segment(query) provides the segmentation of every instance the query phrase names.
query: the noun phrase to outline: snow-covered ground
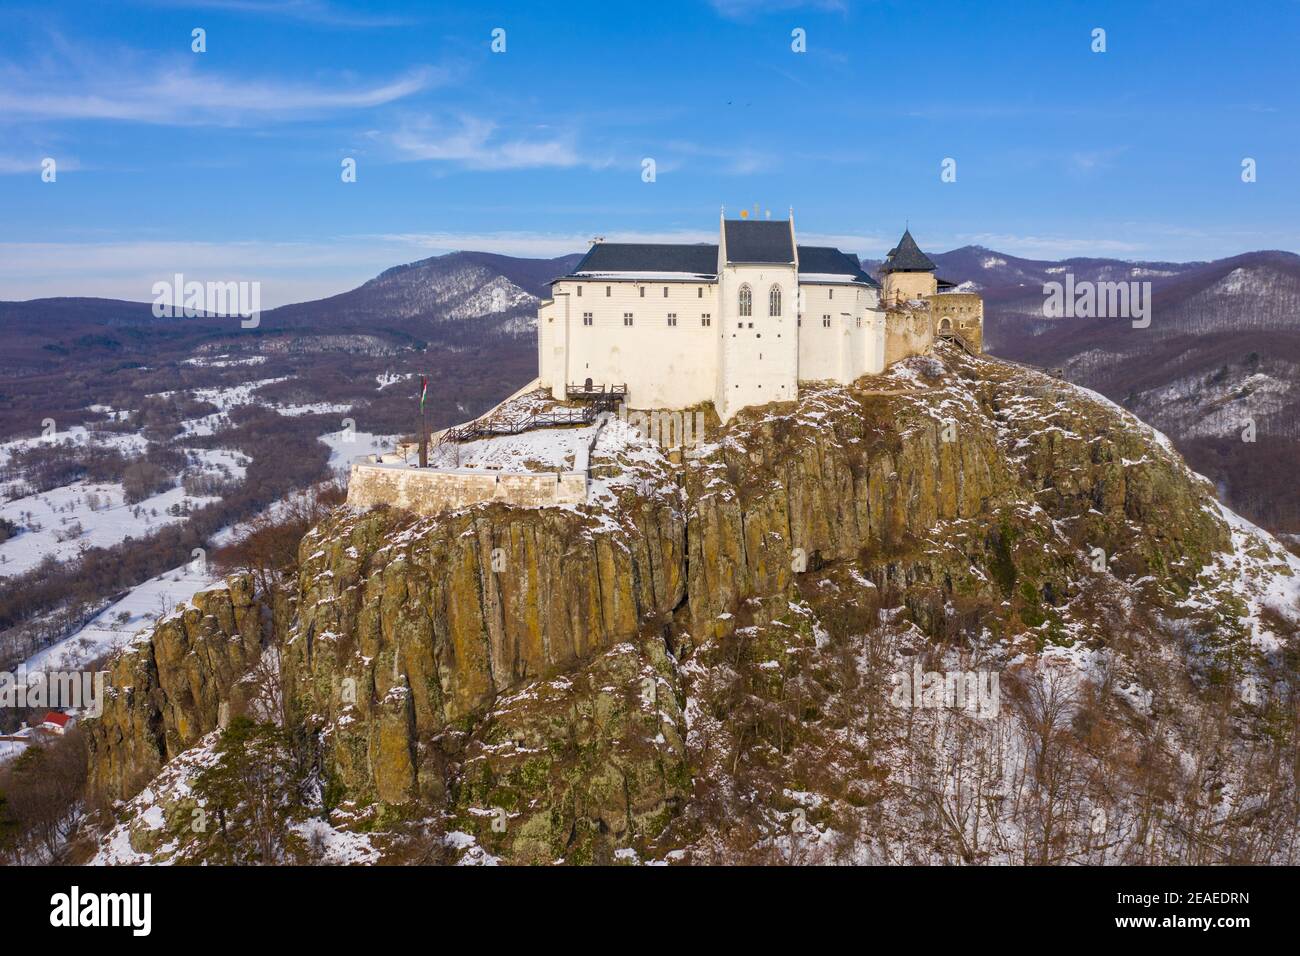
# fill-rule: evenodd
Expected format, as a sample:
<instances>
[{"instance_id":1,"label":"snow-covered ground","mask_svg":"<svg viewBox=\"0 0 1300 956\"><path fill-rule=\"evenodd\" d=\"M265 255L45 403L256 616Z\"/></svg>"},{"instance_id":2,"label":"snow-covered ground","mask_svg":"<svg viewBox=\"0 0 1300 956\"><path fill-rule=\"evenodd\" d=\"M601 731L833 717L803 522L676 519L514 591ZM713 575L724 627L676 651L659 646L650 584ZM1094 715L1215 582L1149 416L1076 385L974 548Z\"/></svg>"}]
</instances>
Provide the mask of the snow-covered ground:
<instances>
[{"instance_id":1,"label":"snow-covered ground","mask_svg":"<svg viewBox=\"0 0 1300 956\"><path fill-rule=\"evenodd\" d=\"M128 456L142 454L147 445L147 440L141 435L133 433L118 433L88 429L83 426L75 426L57 431L52 438L32 437L0 442L0 467L6 466L13 453L45 443L70 445L69 452L73 453L73 446L86 447L92 444L115 448Z\"/></svg>"},{"instance_id":2,"label":"snow-covered ground","mask_svg":"<svg viewBox=\"0 0 1300 956\"><path fill-rule=\"evenodd\" d=\"M0 544L0 577L22 574L36 567L48 555L62 562L75 559L82 551L92 547L112 547L127 539L148 537L167 525L183 521L184 517L167 513L174 506L199 507L220 499L187 495L182 487L176 486L131 505L125 503L123 486L119 483L92 483L83 481L9 501L0 506L0 516L28 529Z\"/></svg>"},{"instance_id":3,"label":"snow-covered ground","mask_svg":"<svg viewBox=\"0 0 1300 956\"><path fill-rule=\"evenodd\" d=\"M177 606L189 600L198 592L214 586L219 582L206 568L205 564L196 561L149 580L134 588L124 597L107 608L74 634L34 655L26 661L27 670L73 671L82 669L111 651L128 643L136 634L167 615Z\"/></svg>"},{"instance_id":4,"label":"snow-covered ground","mask_svg":"<svg viewBox=\"0 0 1300 956\"><path fill-rule=\"evenodd\" d=\"M578 461L586 458L585 452L595 435L596 425L573 428L543 428L514 435L490 437L460 444L453 443L435 448L429 463L437 467L514 472L529 471L565 471L574 469Z\"/></svg>"},{"instance_id":5,"label":"snow-covered ground","mask_svg":"<svg viewBox=\"0 0 1300 956\"><path fill-rule=\"evenodd\" d=\"M360 456L375 455L393 452L400 435L384 435L355 431L350 433L346 429L319 435L319 439L330 448L330 457L328 467L333 475L346 477L350 465L353 459Z\"/></svg>"}]
</instances>

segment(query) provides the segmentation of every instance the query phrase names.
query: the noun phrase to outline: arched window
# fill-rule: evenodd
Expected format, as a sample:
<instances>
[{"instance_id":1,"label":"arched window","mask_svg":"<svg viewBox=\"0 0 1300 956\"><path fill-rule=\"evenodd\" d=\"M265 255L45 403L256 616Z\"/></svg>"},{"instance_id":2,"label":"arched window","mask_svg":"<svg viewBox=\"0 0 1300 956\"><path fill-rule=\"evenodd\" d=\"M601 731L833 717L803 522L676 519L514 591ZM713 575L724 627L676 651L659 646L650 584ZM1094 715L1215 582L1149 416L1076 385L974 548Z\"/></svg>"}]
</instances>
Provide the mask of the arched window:
<instances>
[{"instance_id":1,"label":"arched window","mask_svg":"<svg viewBox=\"0 0 1300 956\"><path fill-rule=\"evenodd\" d=\"M781 315L782 303L782 299L780 287L774 284L771 288L769 294L769 315L773 317L778 317Z\"/></svg>"},{"instance_id":2,"label":"arched window","mask_svg":"<svg viewBox=\"0 0 1300 956\"><path fill-rule=\"evenodd\" d=\"M739 312L740 316L752 316L752 293L750 288L747 284L740 287L739 294Z\"/></svg>"}]
</instances>

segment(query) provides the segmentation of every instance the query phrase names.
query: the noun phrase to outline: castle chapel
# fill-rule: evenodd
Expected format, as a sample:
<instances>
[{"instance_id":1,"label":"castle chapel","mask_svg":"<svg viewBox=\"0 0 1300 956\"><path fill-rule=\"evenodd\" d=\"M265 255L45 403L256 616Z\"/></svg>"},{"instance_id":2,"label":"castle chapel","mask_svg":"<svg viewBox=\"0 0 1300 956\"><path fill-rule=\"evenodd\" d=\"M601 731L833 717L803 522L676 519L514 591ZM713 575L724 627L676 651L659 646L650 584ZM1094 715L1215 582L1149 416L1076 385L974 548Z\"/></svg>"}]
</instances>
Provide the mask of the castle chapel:
<instances>
[{"instance_id":1,"label":"castle chapel","mask_svg":"<svg viewBox=\"0 0 1300 956\"><path fill-rule=\"evenodd\" d=\"M952 338L969 351L981 350L983 310L981 298L936 278L936 265L920 250L908 230L882 263L880 283L864 271L857 257L832 247L799 245L792 214L788 221L720 219L718 244L633 244L596 241L571 273L552 281L552 296L539 306L539 372L541 384L562 400L569 388L627 385L627 405L638 409L687 408L710 400L724 422L743 407L796 398L799 382L825 380L847 384L864 375L878 373L900 358L928 351L937 337Z\"/></svg>"}]
</instances>

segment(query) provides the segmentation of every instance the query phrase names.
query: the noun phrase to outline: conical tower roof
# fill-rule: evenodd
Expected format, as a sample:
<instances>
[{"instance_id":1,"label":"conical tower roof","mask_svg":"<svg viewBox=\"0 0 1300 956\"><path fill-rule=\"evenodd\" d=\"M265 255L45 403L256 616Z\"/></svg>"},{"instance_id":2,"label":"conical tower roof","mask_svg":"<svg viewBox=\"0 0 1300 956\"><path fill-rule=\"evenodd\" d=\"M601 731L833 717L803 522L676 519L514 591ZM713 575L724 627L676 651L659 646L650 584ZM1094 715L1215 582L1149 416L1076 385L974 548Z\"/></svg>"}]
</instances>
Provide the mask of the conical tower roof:
<instances>
[{"instance_id":1,"label":"conical tower roof","mask_svg":"<svg viewBox=\"0 0 1300 956\"><path fill-rule=\"evenodd\" d=\"M902 272L934 272L937 267L920 249L911 235L910 229L906 229L897 246L889 252L881 269L881 273Z\"/></svg>"}]
</instances>

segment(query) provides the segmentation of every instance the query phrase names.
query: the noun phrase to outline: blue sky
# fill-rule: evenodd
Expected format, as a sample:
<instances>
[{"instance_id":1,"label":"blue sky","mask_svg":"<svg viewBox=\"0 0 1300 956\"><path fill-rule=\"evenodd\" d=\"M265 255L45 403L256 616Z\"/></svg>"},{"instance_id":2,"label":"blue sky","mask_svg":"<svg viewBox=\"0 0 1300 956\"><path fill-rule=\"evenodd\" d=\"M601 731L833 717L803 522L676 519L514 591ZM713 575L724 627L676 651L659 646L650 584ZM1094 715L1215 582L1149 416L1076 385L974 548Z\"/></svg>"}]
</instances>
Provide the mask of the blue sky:
<instances>
[{"instance_id":1,"label":"blue sky","mask_svg":"<svg viewBox=\"0 0 1300 956\"><path fill-rule=\"evenodd\" d=\"M720 205L782 215L793 205L800 238L878 257L909 222L922 247L938 251L969 243L1046 259L1079 254L1178 260L1213 258L1261 248L1300 250L1300 139L1296 119L1300 3L1124 2L785 2L357 3L350 0L121 0L115 3L7 3L0 45L0 300L59 294L103 295L149 301L152 283L179 270L196 279L259 279L267 306L339 292L391 265L459 248L548 256L585 249L587 237L711 240ZM57 181L41 182L41 160L56 159ZM340 163L357 161L357 183L342 183ZM207 53L190 51L195 27L206 30ZM1257 182L1240 181L1245 157L1257 161ZM1106 53L1092 53L1092 30L1106 30ZM956 182L941 182L943 159L956 159ZM806 31L807 53L790 49L795 28ZM495 28L505 29L506 52L489 49ZM656 161L655 182L641 179L646 157Z\"/></svg>"}]
</instances>

